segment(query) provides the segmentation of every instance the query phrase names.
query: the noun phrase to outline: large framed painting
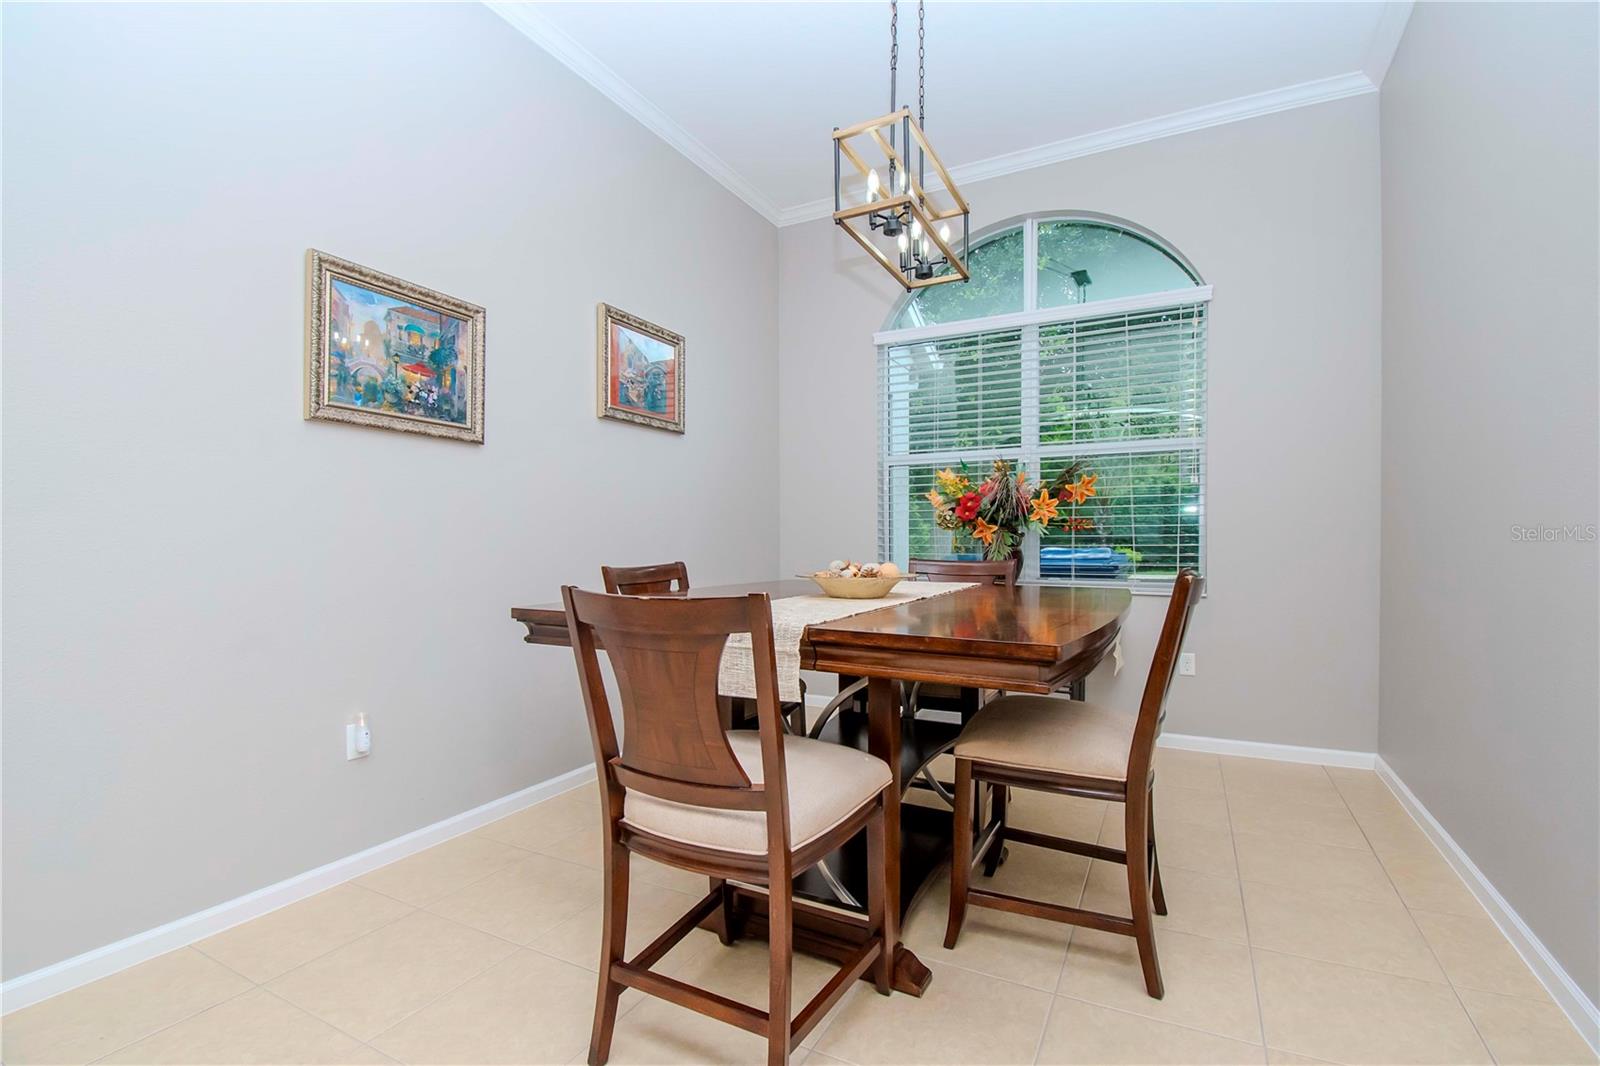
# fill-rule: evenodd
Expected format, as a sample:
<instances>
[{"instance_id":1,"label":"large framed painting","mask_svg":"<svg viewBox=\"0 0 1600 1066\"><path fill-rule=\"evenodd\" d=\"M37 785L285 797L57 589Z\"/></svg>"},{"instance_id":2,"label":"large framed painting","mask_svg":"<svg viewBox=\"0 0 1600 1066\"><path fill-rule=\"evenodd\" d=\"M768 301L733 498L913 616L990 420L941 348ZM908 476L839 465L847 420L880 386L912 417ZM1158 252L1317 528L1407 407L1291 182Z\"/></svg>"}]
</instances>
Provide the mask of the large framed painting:
<instances>
[{"instance_id":1,"label":"large framed painting","mask_svg":"<svg viewBox=\"0 0 1600 1066\"><path fill-rule=\"evenodd\" d=\"M484 308L319 251L308 252L309 316L305 418L397 430L478 443L484 442Z\"/></svg>"},{"instance_id":2,"label":"large framed painting","mask_svg":"<svg viewBox=\"0 0 1600 1066\"><path fill-rule=\"evenodd\" d=\"M683 336L603 303L599 305L598 351L599 371L599 416L684 433L685 369Z\"/></svg>"}]
</instances>

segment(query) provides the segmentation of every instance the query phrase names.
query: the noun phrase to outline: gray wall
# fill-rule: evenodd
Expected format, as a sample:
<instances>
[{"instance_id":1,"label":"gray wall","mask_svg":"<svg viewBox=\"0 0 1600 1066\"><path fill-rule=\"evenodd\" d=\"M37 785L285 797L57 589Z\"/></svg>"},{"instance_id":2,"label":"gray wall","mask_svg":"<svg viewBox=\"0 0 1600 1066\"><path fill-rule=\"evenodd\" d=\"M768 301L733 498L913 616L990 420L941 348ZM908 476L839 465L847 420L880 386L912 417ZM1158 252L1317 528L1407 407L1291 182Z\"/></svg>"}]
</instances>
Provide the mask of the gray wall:
<instances>
[{"instance_id":1,"label":"gray wall","mask_svg":"<svg viewBox=\"0 0 1600 1066\"><path fill-rule=\"evenodd\" d=\"M705 583L776 572L776 231L766 222L482 6L4 6L4 966L8 978L234 897L574 768L590 757L569 653L525 646L507 608L553 598L563 579L597 579L599 563L683 558ZM300 420L305 249L315 246L487 306L487 444L482 447ZM689 359L688 434L681 437L594 418L594 315L602 299L685 333ZM357 709L371 713L376 751L367 762L345 763L342 724Z\"/></svg>"},{"instance_id":2,"label":"gray wall","mask_svg":"<svg viewBox=\"0 0 1600 1066\"><path fill-rule=\"evenodd\" d=\"M1215 288L1209 347L1209 595L1196 611L1188 647L1198 654L1198 676L1176 679L1167 728L1172 732L1372 752L1377 741L1380 263L1377 99L1367 95L1209 129L977 183L965 189L979 224L1045 210L1087 210L1122 216L1157 232L1185 254ZM882 329L899 287L827 220L782 229L779 342L781 411L782 561L785 572L804 572L839 556L867 557L876 553L874 331ZM1113 682L1107 666L1090 684L1091 698L1134 706L1156 640L1165 599L1138 597L1125 632L1126 670Z\"/></svg>"},{"instance_id":3,"label":"gray wall","mask_svg":"<svg viewBox=\"0 0 1600 1066\"><path fill-rule=\"evenodd\" d=\"M1600 523L1600 417L1597 413L1597 212L1597 9L1593 4L1417 4L1382 91L1384 286L1381 754L1551 949L1592 1001L1600 997L1597 914L1600 764L1600 668L1597 664L1597 548L1593 540L1519 540L1516 528Z\"/></svg>"}]
</instances>

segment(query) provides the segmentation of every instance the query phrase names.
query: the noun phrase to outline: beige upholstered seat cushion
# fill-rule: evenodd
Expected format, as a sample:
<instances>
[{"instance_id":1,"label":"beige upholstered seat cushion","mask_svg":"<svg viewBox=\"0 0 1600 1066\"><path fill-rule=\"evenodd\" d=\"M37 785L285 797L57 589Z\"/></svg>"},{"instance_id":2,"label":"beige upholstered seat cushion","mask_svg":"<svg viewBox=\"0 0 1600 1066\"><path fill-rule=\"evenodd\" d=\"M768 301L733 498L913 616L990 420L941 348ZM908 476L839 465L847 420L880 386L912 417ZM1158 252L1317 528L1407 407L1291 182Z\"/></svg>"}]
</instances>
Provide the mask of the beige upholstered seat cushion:
<instances>
[{"instance_id":1,"label":"beige upholstered seat cushion","mask_svg":"<svg viewBox=\"0 0 1600 1066\"><path fill-rule=\"evenodd\" d=\"M1136 716L1087 703L1049 696L1009 695L990 702L978 712L964 730L955 749L955 755L989 763L1118 781L1125 781Z\"/></svg>"},{"instance_id":2,"label":"beige upholstered seat cushion","mask_svg":"<svg viewBox=\"0 0 1600 1066\"><path fill-rule=\"evenodd\" d=\"M841 823L892 780L886 762L853 748L795 736L785 736L785 763L787 774L791 848L798 849ZM676 841L725 851L767 854L766 812L715 809L676 803L630 789L625 799L623 822L634 828ZM758 732L743 730L727 732L732 752L753 784L765 781Z\"/></svg>"}]
</instances>

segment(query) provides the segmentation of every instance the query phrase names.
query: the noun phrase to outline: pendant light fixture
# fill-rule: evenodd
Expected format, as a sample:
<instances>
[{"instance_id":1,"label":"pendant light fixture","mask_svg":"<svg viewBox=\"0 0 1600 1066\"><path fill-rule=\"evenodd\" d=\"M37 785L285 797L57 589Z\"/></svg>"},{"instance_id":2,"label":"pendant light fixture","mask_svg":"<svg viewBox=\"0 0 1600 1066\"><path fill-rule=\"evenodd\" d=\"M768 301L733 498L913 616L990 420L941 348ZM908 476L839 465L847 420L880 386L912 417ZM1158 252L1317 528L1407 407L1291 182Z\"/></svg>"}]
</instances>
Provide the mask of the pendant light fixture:
<instances>
[{"instance_id":1,"label":"pendant light fixture","mask_svg":"<svg viewBox=\"0 0 1600 1066\"><path fill-rule=\"evenodd\" d=\"M908 290L970 278L964 259L970 232L970 207L925 137L925 16L923 0L918 0L918 92L916 117L909 107L897 107L898 29L897 0L891 0L890 112L884 116L833 131L835 221ZM937 201L926 189L926 174L930 165L943 188ZM960 244L953 243L951 222L960 217Z\"/></svg>"}]
</instances>

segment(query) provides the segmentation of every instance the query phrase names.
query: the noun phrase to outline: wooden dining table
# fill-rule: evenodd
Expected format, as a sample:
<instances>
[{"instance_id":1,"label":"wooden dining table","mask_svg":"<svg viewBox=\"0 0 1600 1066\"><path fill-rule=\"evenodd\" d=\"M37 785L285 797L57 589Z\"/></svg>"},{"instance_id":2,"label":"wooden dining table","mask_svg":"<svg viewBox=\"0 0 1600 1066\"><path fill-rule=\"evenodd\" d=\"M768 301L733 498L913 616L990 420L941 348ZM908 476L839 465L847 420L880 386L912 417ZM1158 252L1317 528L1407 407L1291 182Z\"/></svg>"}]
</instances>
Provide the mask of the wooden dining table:
<instances>
[{"instance_id":1,"label":"wooden dining table","mask_svg":"<svg viewBox=\"0 0 1600 1066\"><path fill-rule=\"evenodd\" d=\"M959 734L960 725L902 718L902 683L924 682L1007 692L1048 693L1071 687L1081 694L1083 680L1112 648L1132 599L1126 589L1020 584L1012 588L983 584L807 626L800 645L801 668L840 675L841 683L865 678L864 699L856 710L835 716L822 738L863 748L886 762L895 776L886 813L889 899L900 899L900 908L890 907L886 939L895 945L895 989L920 996L932 974L899 940L899 921L925 879L943 860L951 848L951 811L934 806L901 803L901 797L923 769ZM830 915L826 907L796 908L795 946L829 958L843 957L859 942L859 923ZM560 602L511 609L511 616L526 627L526 643L571 647ZM809 581L787 580L698 588L675 594L696 598L766 593L774 599L817 593ZM859 840L829 857L830 870L848 887L866 882L865 848ZM735 904L741 934L763 934L765 895L742 890ZM796 880L796 896L845 909L813 869Z\"/></svg>"}]
</instances>

